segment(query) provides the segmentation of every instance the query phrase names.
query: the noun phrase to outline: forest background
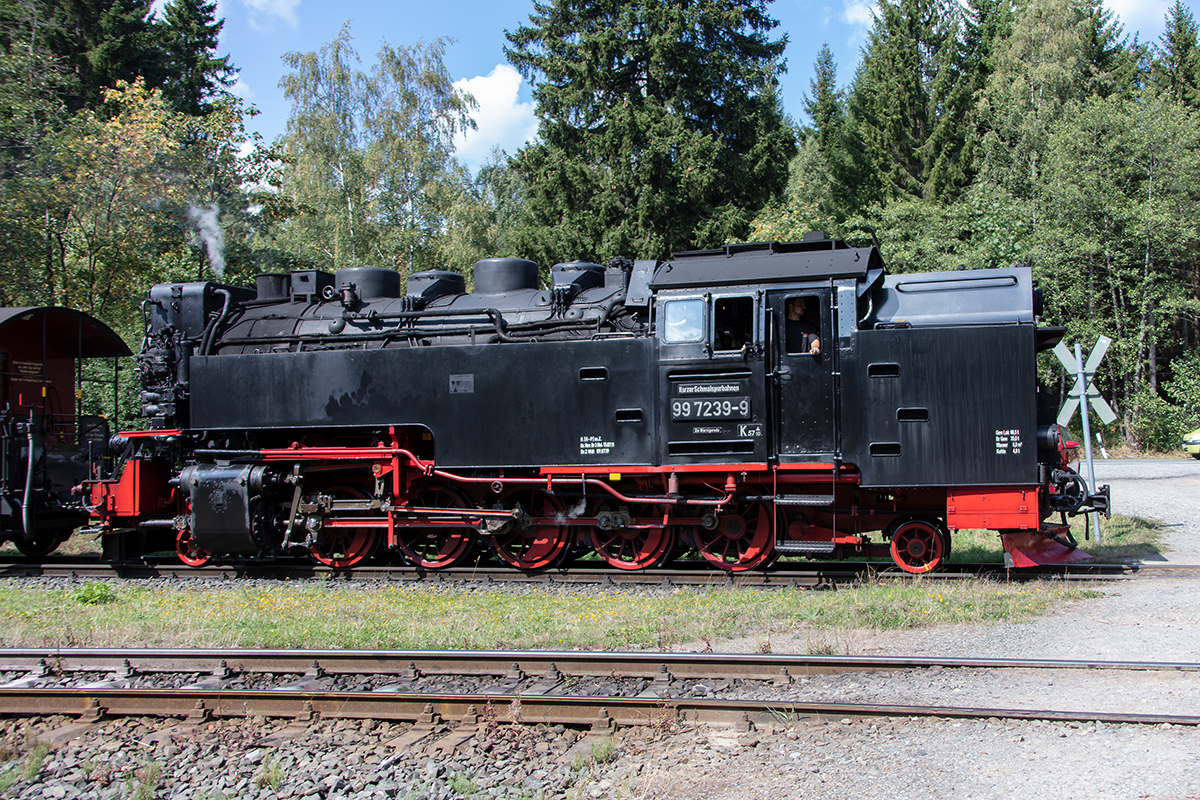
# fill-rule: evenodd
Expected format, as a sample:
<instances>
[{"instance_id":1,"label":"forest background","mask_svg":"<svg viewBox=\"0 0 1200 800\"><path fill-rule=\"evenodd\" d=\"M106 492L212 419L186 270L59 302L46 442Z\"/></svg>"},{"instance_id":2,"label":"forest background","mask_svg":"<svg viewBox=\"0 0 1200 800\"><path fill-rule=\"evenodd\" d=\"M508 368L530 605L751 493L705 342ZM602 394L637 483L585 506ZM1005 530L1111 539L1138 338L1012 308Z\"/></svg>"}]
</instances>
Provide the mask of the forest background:
<instances>
[{"instance_id":1,"label":"forest background","mask_svg":"<svg viewBox=\"0 0 1200 800\"><path fill-rule=\"evenodd\" d=\"M1200 44L1191 10L1176 0L1158 42L1131 40L1098 0L879 0L860 64L843 90L828 47L818 57L803 109L783 109L777 89L784 43L766 0L665 0L644 4L604 0L541 0L527 21L508 33L507 59L533 86L539 137L513 154L498 152L474 175L454 157L454 136L472 124L473 98L455 89L442 61L450 40L384 46L364 69L348 26L317 52L288 54L282 88L292 107L286 134L270 143L246 133L252 109L230 93L237 67L216 51L221 25L215 0L170 0L156 16L149 0L0 0L0 305L69 305L105 319L137 349L141 336L140 302L151 283L200 279L249 284L257 272L372 264L400 270L452 269L468 276L475 259L496 255L530 257L543 267L574 259L667 258L671 253L748 240L791 240L817 229L859 245L877 241L892 272L1030 265L1047 298L1043 322L1068 328L1067 341L1114 340L1097 382L1120 416L1105 439L1141 448L1174 449L1183 431L1200 424ZM1045 357L1042 378L1063 391L1070 379Z\"/></svg>"}]
</instances>

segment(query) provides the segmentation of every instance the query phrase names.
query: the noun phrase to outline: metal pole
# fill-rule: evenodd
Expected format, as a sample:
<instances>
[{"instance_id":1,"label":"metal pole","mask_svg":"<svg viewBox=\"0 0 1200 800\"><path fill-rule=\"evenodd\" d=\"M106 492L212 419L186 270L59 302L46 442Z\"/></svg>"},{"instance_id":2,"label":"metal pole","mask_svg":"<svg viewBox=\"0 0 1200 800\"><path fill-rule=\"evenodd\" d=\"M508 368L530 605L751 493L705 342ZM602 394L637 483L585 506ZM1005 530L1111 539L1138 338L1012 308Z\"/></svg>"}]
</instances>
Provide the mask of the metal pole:
<instances>
[{"instance_id":1,"label":"metal pole","mask_svg":"<svg viewBox=\"0 0 1200 800\"><path fill-rule=\"evenodd\" d=\"M1080 401L1085 451L1088 470L1087 474L1088 494L1095 493L1095 481L1093 456L1089 416L1088 379L1085 373L1081 345L1076 341L1075 348L1075 355L1077 367L1077 377L1082 390ZM1092 518L1095 530L1096 542L1100 544L1101 534L1099 523L1099 516L1094 511Z\"/></svg>"}]
</instances>

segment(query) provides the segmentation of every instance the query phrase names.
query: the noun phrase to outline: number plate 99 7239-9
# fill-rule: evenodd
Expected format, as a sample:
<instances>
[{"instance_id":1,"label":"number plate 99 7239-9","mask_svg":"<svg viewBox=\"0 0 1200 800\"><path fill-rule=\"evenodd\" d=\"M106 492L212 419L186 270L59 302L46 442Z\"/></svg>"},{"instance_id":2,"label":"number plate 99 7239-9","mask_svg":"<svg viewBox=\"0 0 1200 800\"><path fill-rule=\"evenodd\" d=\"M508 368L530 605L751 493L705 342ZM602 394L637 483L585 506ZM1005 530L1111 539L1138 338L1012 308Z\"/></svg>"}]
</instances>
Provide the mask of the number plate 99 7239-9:
<instances>
[{"instance_id":1,"label":"number plate 99 7239-9","mask_svg":"<svg viewBox=\"0 0 1200 800\"><path fill-rule=\"evenodd\" d=\"M751 416L751 407L749 397L730 397L728 398L690 398L685 400L677 399L671 401L671 414L673 420L693 420L712 419L749 420Z\"/></svg>"}]
</instances>

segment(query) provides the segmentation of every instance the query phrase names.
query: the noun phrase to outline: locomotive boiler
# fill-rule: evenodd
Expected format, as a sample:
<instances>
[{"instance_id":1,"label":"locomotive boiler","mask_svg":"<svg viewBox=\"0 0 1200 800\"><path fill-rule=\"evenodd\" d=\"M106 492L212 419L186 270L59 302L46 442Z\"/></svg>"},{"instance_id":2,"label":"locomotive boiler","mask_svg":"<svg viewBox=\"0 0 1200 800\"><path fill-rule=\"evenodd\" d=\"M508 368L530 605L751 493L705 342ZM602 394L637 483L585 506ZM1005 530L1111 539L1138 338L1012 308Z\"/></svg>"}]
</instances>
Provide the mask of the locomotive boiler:
<instances>
[{"instance_id":1,"label":"locomotive boiler","mask_svg":"<svg viewBox=\"0 0 1200 800\"><path fill-rule=\"evenodd\" d=\"M825 558L887 554L910 573L935 569L949 554L953 530L976 527L999 532L1017 565L1044 559L1066 536L1067 515L1107 509L1107 489L1091 494L1062 457L1055 398L1037 387L1036 354L1057 344L1064 330L1039 325L1040 298L1028 267L887 276L879 252L815 234L799 242L734 245L657 260L554 265L549 286L540 285L538 264L518 258L488 258L475 264L473 292L456 272L427 271L408 277L375 266L261 275L254 289L204 282L155 285L144 303L145 339L137 360L145 430L125 433L114 445L125 454L120 476L88 483L95 526L109 539L173 547L187 564L214 558L265 559L303 552L332 567L349 567L387 551L424 570L489 556L520 570L538 570L590 552L617 569L647 569L687 550L731 572L761 567L781 554Z\"/></svg>"}]
</instances>

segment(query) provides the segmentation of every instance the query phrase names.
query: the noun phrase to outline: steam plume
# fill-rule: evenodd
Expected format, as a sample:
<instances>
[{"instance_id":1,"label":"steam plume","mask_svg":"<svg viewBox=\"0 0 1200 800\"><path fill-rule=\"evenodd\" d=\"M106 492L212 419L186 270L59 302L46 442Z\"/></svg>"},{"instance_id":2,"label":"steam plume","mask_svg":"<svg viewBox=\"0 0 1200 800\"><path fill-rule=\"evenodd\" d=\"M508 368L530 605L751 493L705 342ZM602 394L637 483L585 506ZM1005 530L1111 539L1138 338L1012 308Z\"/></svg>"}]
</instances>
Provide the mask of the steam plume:
<instances>
[{"instance_id":1,"label":"steam plume","mask_svg":"<svg viewBox=\"0 0 1200 800\"><path fill-rule=\"evenodd\" d=\"M224 248L224 235L219 223L219 207L213 203L204 208L190 204L188 208L188 216L191 221L196 224L199 235L204 243L211 268L218 280L223 279L225 267Z\"/></svg>"}]
</instances>

